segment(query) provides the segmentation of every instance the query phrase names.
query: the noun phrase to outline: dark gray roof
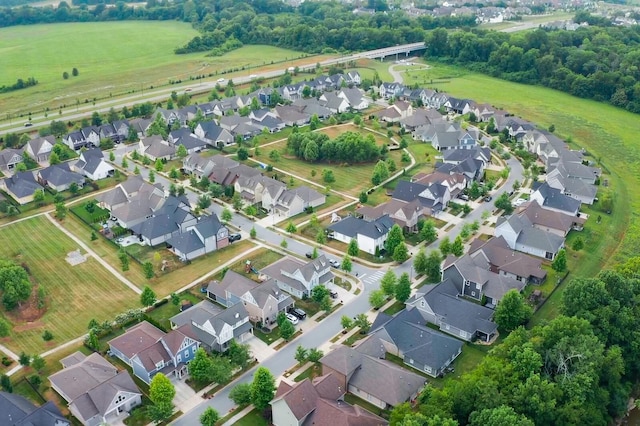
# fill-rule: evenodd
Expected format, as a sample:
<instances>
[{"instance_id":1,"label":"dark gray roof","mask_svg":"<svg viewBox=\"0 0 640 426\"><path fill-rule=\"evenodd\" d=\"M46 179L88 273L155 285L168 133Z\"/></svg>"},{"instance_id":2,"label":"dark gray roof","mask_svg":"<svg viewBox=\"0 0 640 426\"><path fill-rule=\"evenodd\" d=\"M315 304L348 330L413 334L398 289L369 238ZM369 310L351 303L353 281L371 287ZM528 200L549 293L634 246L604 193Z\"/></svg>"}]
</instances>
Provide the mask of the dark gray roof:
<instances>
[{"instance_id":1,"label":"dark gray roof","mask_svg":"<svg viewBox=\"0 0 640 426\"><path fill-rule=\"evenodd\" d=\"M43 190L42 186L37 183L34 177L33 172L29 171L19 172L10 177L5 179L5 184L10 192L19 198L26 197L34 194L35 190Z\"/></svg>"},{"instance_id":2,"label":"dark gray roof","mask_svg":"<svg viewBox=\"0 0 640 426\"><path fill-rule=\"evenodd\" d=\"M204 243L199 237L194 230L189 230L189 231L178 234L172 237L166 241L167 244L173 247L178 250L182 253L188 254L200 249L204 248Z\"/></svg>"},{"instance_id":3,"label":"dark gray roof","mask_svg":"<svg viewBox=\"0 0 640 426\"><path fill-rule=\"evenodd\" d=\"M203 300L197 304L181 312L170 318L170 321L178 327L189 324L193 321L200 324L204 323L206 320L218 314L224 310L222 307L206 300Z\"/></svg>"},{"instance_id":4,"label":"dark gray roof","mask_svg":"<svg viewBox=\"0 0 640 426\"><path fill-rule=\"evenodd\" d=\"M408 202L415 200L420 194L428 188L428 186L423 184L415 183L405 180L399 180L393 193L392 198Z\"/></svg>"},{"instance_id":5,"label":"dark gray roof","mask_svg":"<svg viewBox=\"0 0 640 426\"><path fill-rule=\"evenodd\" d=\"M56 164L40 170L39 173L42 179L55 186L71 185L71 183L75 183L79 185L83 184L85 180L84 176L70 170L68 163L62 163L60 164Z\"/></svg>"},{"instance_id":6,"label":"dark gray roof","mask_svg":"<svg viewBox=\"0 0 640 426\"><path fill-rule=\"evenodd\" d=\"M90 173L94 173L103 161L103 155L102 151L98 148L94 148L86 151L81 154L81 157L76 164L76 167L80 168Z\"/></svg>"},{"instance_id":7,"label":"dark gray roof","mask_svg":"<svg viewBox=\"0 0 640 426\"><path fill-rule=\"evenodd\" d=\"M336 223L330 225L328 228L333 231L349 237L355 238L359 235L363 235L373 239L376 239L386 235L394 224L387 214L371 222L368 222L362 219L351 216L343 219Z\"/></svg>"},{"instance_id":8,"label":"dark gray roof","mask_svg":"<svg viewBox=\"0 0 640 426\"><path fill-rule=\"evenodd\" d=\"M67 426L71 424L62 414L55 404L49 400L43 405L38 407L20 395L3 392L0 392L0 423L4 426Z\"/></svg>"},{"instance_id":9,"label":"dark gray roof","mask_svg":"<svg viewBox=\"0 0 640 426\"><path fill-rule=\"evenodd\" d=\"M542 208L550 208L565 211L571 213L578 211L581 205L580 201L567 195L563 194L561 190L549 186L547 182L541 183L537 182L533 184L534 191L539 192L543 199Z\"/></svg>"}]
</instances>

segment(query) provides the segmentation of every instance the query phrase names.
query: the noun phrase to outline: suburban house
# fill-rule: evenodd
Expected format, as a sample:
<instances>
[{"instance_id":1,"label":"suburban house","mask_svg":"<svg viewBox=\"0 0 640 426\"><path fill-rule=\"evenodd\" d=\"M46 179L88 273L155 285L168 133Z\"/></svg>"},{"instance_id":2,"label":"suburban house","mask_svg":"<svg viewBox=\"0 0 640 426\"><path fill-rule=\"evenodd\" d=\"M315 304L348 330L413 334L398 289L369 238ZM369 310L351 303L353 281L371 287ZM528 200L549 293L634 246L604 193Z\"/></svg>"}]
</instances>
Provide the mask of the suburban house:
<instances>
[{"instance_id":1,"label":"suburban house","mask_svg":"<svg viewBox=\"0 0 640 426\"><path fill-rule=\"evenodd\" d=\"M413 114L401 119L400 120L401 127L408 132L413 132L418 128L443 122L444 118L437 110L420 108L414 110Z\"/></svg>"},{"instance_id":2,"label":"suburban house","mask_svg":"<svg viewBox=\"0 0 640 426\"><path fill-rule=\"evenodd\" d=\"M162 373L168 377L182 378L186 373L186 364L193 359L200 344L189 325L186 325L166 333L146 321L144 321L128 329L124 334L109 341L110 353L120 359L132 368L135 375L149 385L155 374Z\"/></svg>"},{"instance_id":3,"label":"suburban house","mask_svg":"<svg viewBox=\"0 0 640 426\"><path fill-rule=\"evenodd\" d=\"M110 210L112 216L116 218L120 226L129 229L142 222L153 217L155 211L159 210L165 202L165 196L164 191L160 188L160 184L152 185L144 181L141 176L132 176L112 189L104 193L100 194L96 197L101 207Z\"/></svg>"},{"instance_id":4,"label":"suburban house","mask_svg":"<svg viewBox=\"0 0 640 426\"><path fill-rule=\"evenodd\" d=\"M138 148L137 150L140 155L148 157L151 161L155 161L159 159L168 161L176 156L176 147L163 139L163 137L159 135L153 135L141 139L138 144Z\"/></svg>"},{"instance_id":5,"label":"suburban house","mask_svg":"<svg viewBox=\"0 0 640 426\"><path fill-rule=\"evenodd\" d=\"M330 92L326 92L321 95L319 99L320 104L324 106L330 110L334 114L339 114L348 111L350 107L350 105L346 97L339 97L336 93Z\"/></svg>"},{"instance_id":6,"label":"suburban house","mask_svg":"<svg viewBox=\"0 0 640 426\"><path fill-rule=\"evenodd\" d=\"M210 145L216 148L220 149L236 142L233 136L228 130L224 129L211 120L198 123L193 132L201 139L205 141Z\"/></svg>"},{"instance_id":7,"label":"suburban house","mask_svg":"<svg viewBox=\"0 0 640 426\"><path fill-rule=\"evenodd\" d=\"M288 294L282 292L274 280L268 280L262 283L258 283L247 278L237 273L232 270L228 270L221 282L214 281L210 282L207 288L207 296L212 300L226 307L230 307L238 303L243 303L250 316L251 321L268 325L275 323L279 312L286 312L293 307L294 303L293 299Z\"/></svg>"},{"instance_id":8,"label":"suburban house","mask_svg":"<svg viewBox=\"0 0 640 426\"><path fill-rule=\"evenodd\" d=\"M460 297L457 288L450 280L445 280L429 291L419 290L406 302L407 308L411 307L421 314L423 319L427 322L438 326L441 331L467 341L472 341L477 339L488 342L496 335L497 325L491 320L495 311L491 309Z\"/></svg>"},{"instance_id":9,"label":"suburban house","mask_svg":"<svg viewBox=\"0 0 640 426\"><path fill-rule=\"evenodd\" d=\"M331 267L328 261L324 255L321 255L317 258L305 263L291 256L287 256L262 269L260 273L265 275L274 280L280 289L300 299L311 296L312 289L319 285L325 285L333 280L334 276L331 271Z\"/></svg>"},{"instance_id":10,"label":"suburban house","mask_svg":"<svg viewBox=\"0 0 640 426\"><path fill-rule=\"evenodd\" d=\"M300 126L304 126L310 122L311 115L305 111L301 111L298 107L287 105L277 105L274 109L277 115L282 121L287 126L291 127L295 125Z\"/></svg>"},{"instance_id":11,"label":"suburban house","mask_svg":"<svg viewBox=\"0 0 640 426\"><path fill-rule=\"evenodd\" d=\"M190 211L190 206L180 199L176 197L170 196L164 202L160 208L153 212L153 215L134 225L129 228L145 244L151 246L156 246L181 233L186 232L188 228L197 224L198 220ZM115 213L114 216L118 217Z\"/></svg>"},{"instance_id":12,"label":"suburban house","mask_svg":"<svg viewBox=\"0 0 640 426\"><path fill-rule=\"evenodd\" d=\"M596 180L600 175L600 169L587 166L580 163L566 162L561 159L547 169L546 181L551 187L562 191L563 194L573 197L583 203L591 205L595 200L597 193Z\"/></svg>"},{"instance_id":13,"label":"suburban house","mask_svg":"<svg viewBox=\"0 0 640 426\"><path fill-rule=\"evenodd\" d=\"M130 126L137 132L138 138L142 138L142 137L147 135L147 132L154 120L152 119L139 118L135 118L130 121Z\"/></svg>"},{"instance_id":14,"label":"suburban house","mask_svg":"<svg viewBox=\"0 0 640 426\"><path fill-rule=\"evenodd\" d=\"M384 82L379 86L378 91L380 97L387 100L392 98L401 96L405 89L404 85L395 82L389 83Z\"/></svg>"},{"instance_id":15,"label":"suburban house","mask_svg":"<svg viewBox=\"0 0 640 426\"><path fill-rule=\"evenodd\" d=\"M413 107L410 102L406 101L396 100L392 105L381 111L373 114L383 121L392 123L396 123L403 119L412 116L414 112Z\"/></svg>"},{"instance_id":16,"label":"suburban house","mask_svg":"<svg viewBox=\"0 0 640 426\"><path fill-rule=\"evenodd\" d=\"M361 83L361 77L358 71L354 70L350 71L349 71L345 74L343 74L343 77L348 85L354 85L359 86Z\"/></svg>"},{"instance_id":17,"label":"suburban house","mask_svg":"<svg viewBox=\"0 0 640 426\"><path fill-rule=\"evenodd\" d=\"M340 381L332 374L328 374L312 379L306 379L298 383L290 384L284 380L280 382L274 398L271 402L272 410L272 421L274 426L309 425L346 425L369 426L387 426L387 421L356 405L350 405L343 400L346 389L340 385Z\"/></svg>"},{"instance_id":18,"label":"suburban house","mask_svg":"<svg viewBox=\"0 0 640 426\"><path fill-rule=\"evenodd\" d=\"M232 341L243 342L252 336L253 327L249 320L249 314L243 304L239 303L226 309L205 300L184 310L170 319L171 327L175 329L185 326L191 327L191 332L206 350L210 351L223 352L227 350Z\"/></svg>"},{"instance_id":19,"label":"suburban house","mask_svg":"<svg viewBox=\"0 0 640 426\"><path fill-rule=\"evenodd\" d=\"M355 349L344 345L337 345L338 347L327 354L320 360L323 376L330 375L334 376L340 388L382 409L393 407L405 402L414 400L425 384L426 380L421 376L384 359L384 350L378 346L378 353L372 355L366 352L360 352L359 347Z\"/></svg>"},{"instance_id":20,"label":"suburban house","mask_svg":"<svg viewBox=\"0 0 640 426\"><path fill-rule=\"evenodd\" d=\"M99 146L100 140L99 128L92 126L90 126L70 133L62 138L62 142L76 152L82 148L87 148Z\"/></svg>"},{"instance_id":21,"label":"suburban house","mask_svg":"<svg viewBox=\"0 0 640 426\"><path fill-rule=\"evenodd\" d=\"M32 171L17 172L12 176L4 179L0 181L0 188L7 192L15 201L22 205L26 204L32 201L35 192L39 190L45 190L36 180Z\"/></svg>"},{"instance_id":22,"label":"suburban house","mask_svg":"<svg viewBox=\"0 0 640 426\"><path fill-rule=\"evenodd\" d=\"M142 394L126 370L120 371L96 352L88 356L76 351L75 353L61 360L63 366L62 370L49 376L51 387L67 401L71 413L85 426L96 426L104 424L112 424L121 420L135 407L141 404L141 398Z\"/></svg>"},{"instance_id":23,"label":"suburban house","mask_svg":"<svg viewBox=\"0 0 640 426\"><path fill-rule=\"evenodd\" d=\"M574 216L579 216L579 211L581 206L581 202L575 198L569 196L562 193L560 189L553 188L546 182L534 182L532 186L533 192L531 193L530 200L537 202L542 208L567 214Z\"/></svg>"},{"instance_id":24,"label":"suburban house","mask_svg":"<svg viewBox=\"0 0 640 426\"><path fill-rule=\"evenodd\" d=\"M264 208L270 211L274 208L280 196L286 189L286 185L278 180L259 174L254 175L240 175L234 183L235 192L240 194L245 203L250 205L259 204Z\"/></svg>"},{"instance_id":25,"label":"suburban house","mask_svg":"<svg viewBox=\"0 0 640 426\"><path fill-rule=\"evenodd\" d=\"M82 188L85 182L85 177L81 174L71 171L69 163L59 163L61 164L52 165L37 171L37 179L40 184L48 187L55 191L59 192L69 189L71 185L75 183L78 189Z\"/></svg>"},{"instance_id":26,"label":"suburban house","mask_svg":"<svg viewBox=\"0 0 640 426\"><path fill-rule=\"evenodd\" d=\"M511 249L537 256L547 260L553 260L560 249L564 248L564 237L558 235L554 233L543 230L535 226L526 215L513 214L507 218L500 217L497 222L494 235L497 237L503 237Z\"/></svg>"},{"instance_id":27,"label":"suburban house","mask_svg":"<svg viewBox=\"0 0 640 426\"><path fill-rule=\"evenodd\" d=\"M392 195L392 199L403 201L409 203L416 201L424 208L426 214L433 215L445 209L451 199L451 194L448 187L438 182L426 185L424 184L400 180L397 185Z\"/></svg>"},{"instance_id":28,"label":"suburban house","mask_svg":"<svg viewBox=\"0 0 640 426\"><path fill-rule=\"evenodd\" d=\"M436 183L444 186L448 189L451 199L456 198L467 186L469 179L462 173L453 172L449 173L446 173L438 171L427 174L423 173L418 173L412 177L411 182L428 186Z\"/></svg>"},{"instance_id":29,"label":"suburban house","mask_svg":"<svg viewBox=\"0 0 640 426\"><path fill-rule=\"evenodd\" d=\"M274 204L265 204L271 197L263 197L262 202L262 206L268 210L274 209L277 216L285 217L291 217L303 212L306 208L314 208L318 207L326 202L326 196L320 193L314 189L307 186L300 186L293 189L283 191L278 197Z\"/></svg>"},{"instance_id":30,"label":"suburban house","mask_svg":"<svg viewBox=\"0 0 640 426\"><path fill-rule=\"evenodd\" d=\"M327 228L330 232L329 236L348 245L352 239L357 241L359 249L376 256L379 251L384 249L384 244L388 234L394 223L387 214L370 222L354 216L349 216L337 222L332 224Z\"/></svg>"},{"instance_id":31,"label":"suburban house","mask_svg":"<svg viewBox=\"0 0 640 426\"><path fill-rule=\"evenodd\" d=\"M391 317L381 312L377 316L373 323L369 332L370 336L356 347L356 351L374 356L389 353L403 359L404 364L434 377L439 377L461 352L463 343L455 339L425 326L425 320L418 310L410 306Z\"/></svg>"},{"instance_id":32,"label":"suburban house","mask_svg":"<svg viewBox=\"0 0 640 426\"><path fill-rule=\"evenodd\" d=\"M284 123L275 113L268 109L261 109L259 110L251 111L249 116L253 125L259 128L263 131L266 129L269 133L274 133L283 129L286 127Z\"/></svg>"},{"instance_id":33,"label":"suburban house","mask_svg":"<svg viewBox=\"0 0 640 426\"><path fill-rule=\"evenodd\" d=\"M204 157L197 153L187 156L183 161L183 169L185 173L193 174L200 179L206 175L210 181L225 186L233 186L237 179L241 176L249 177L261 174L259 170L239 163L231 158L220 155L215 155L211 157Z\"/></svg>"},{"instance_id":34,"label":"suburban house","mask_svg":"<svg viewBox=\"0 0 640 426\"><path fill-rule=\"evenodd\" d=\"M71 422L64 417L56 405L51 401L47 401L40 407L36 406L21 395L0 391L0 424L7 426L70 426Z\"/></svg>"},{"instance_id":35,"label":"suburban house","mask_svg":"<svg viewBox=\"0 0 640 426\"><path fill-rule=\"evenodd\" d=\"M485 241L478 238L472 241L469 251L470 255L480 250L490 265L490 271L513 278L527 284L529 283L538 284L542 283L546 278L547 272L541 266L543 262L539 259L510 249L503 237L493 237L489 241Z\"/></svg>"},{"instance_id":36,"label":"suburban house","mask_svg":"<svg viewBox=\"0 0 640 426\"><path fill-rule=\"evenodd\" d=\"M452 97L448 97L447 101L443 105L446 110L450 113L461 114L466 114L472 112L474 105L473 101L466 99L460 99Z\"/></svg>"},{"instance_id":37,"label":"suburban house","mask_svg":"<svg viewBox=\"0 0 640 426\"><path fill-rule=\"evenodd\" d=\"M10 172L16 169L17 165L23 161L23 156L21 151L17 149L8 148L0 151L0 170L6 172Z\"/></svg>"},{"instance_id":38,"label":"suburban house","mask_svg":"<svg viewBox=\"0 0 640 426\"><path fill-rule=\"evenodd\" d=\"M315 115L321 120L328 118L334 114L325 106L315 98L311 98L309 99L298 99L291 104L298 109L298 110L306 115L311 116Z\"/></svg>"},{"instance_id":39,"label":"suburban house","mask_svg":"<svg viewBox=\"0 0 640 426\"><path fill-rule=\"evenodd\" d=\"M87 150L80 153L80 157L73 166L73 170L82 174L92 180L99 180L114 176L115 169L108 163L104 160L103 152L98 148L93 148L88 150Z\"/></svg>"},{"instance_id":40,"label":"suburban house","mask_svg":"<svg viewBox=\"0 0 640 426\"><path fill-rule=\"evenodd\" d=\"M342 88L337 94L338 97L345 99L348 103L350 108L354 110L360 111L365 109L369 107L369 101L365 98L360 90L356 88Z\"/></svg>"},{"instance_id":41,"label":"suburban house","mask_svg":"<svg viewBox=\"0 0 640 426\"><path fill-rule=\"evenodd\" d=\"M172 236L166 242L170 250L183 261L191 260L197 257L225 247L229 244L229 232L227 227L222 224L215 213L211 215L199 217L195 223L187 224L183 223L181 232Z\"/></svg>"},{"instance_id":42,"label":"suburban house","mask_svg":"<svg viewBox=\"0 0 640 426\"><path fill-rule=\"evenodd\" d=\"M562 237L566 237L570 230L582 230L586 219L583 217L574 216L556 211L542 208L535 199L523 204L516 208L515 214L527 216L533 225L535 227L544 231L553 233Z\"/></svg>"},{"instance_id":43,"label":"suburban house","mask_svg":"<svg viewBox=\"0 0 640 426\"><path fill-rule=\"evenodd\" d=\"M24 152L25 152L32 158L39 163L48 161L50 155L55 144L55 138L52 136L46 136L44 137L38 137L29 141L23 148Z\"/></svg>"},{"instance_id":44,"label":"suburban house","mask_svg":"<svg viewBox=\"0 0 640 426\"><path fill-rule=\"evenodd\" d=\"M431 213L430 209L422 205L417 199L410 202L396 199L392 199L389 201L378 205L374 207L368 206L363 206L356 210L357 214L362 216L365 221L373 221L386 215L396 224L397 224L407 232L416 232L418 221Z\"/></svg>"},{"instance_id":45,"label":"suburban house","mask_svg":"<svg viewBox=\"0 0 640 426\"><path fill-rule=\"evenodd\" d=\"M491 265L482 252L477 251L458 258L452 255L447 256L442 267L442 277L443 281L449 279L457 289L458 294L480 301L486 300L488 305L496 306L508 290L515 289L521 292L526 283L506 275L497 273L491 271Z\"/></svg>"},{"instance_id":46,"label":"suburban house","mask_svg":"<svg viewBox=\"0 0 640 426\"><path fill-rule=\"evenodd\" d=\"M200 138L194 133L192 133L190 128L186 127L182 127L178 129L171 131L168 136L168 140L176 149L176 153L180 146L184 146L188 154L191 154L195 152L200 152L208 147L208 143L204 140Z\"/></svg>"}]
</instances>

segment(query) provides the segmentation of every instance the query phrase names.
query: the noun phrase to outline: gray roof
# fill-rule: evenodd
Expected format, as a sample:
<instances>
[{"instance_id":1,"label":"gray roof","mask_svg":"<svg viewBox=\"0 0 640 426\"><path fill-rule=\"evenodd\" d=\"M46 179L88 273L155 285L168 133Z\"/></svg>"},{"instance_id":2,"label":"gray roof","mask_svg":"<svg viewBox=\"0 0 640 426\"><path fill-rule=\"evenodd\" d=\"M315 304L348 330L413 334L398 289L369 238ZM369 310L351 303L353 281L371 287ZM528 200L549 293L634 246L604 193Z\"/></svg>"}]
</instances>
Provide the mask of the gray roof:
<instances>
[{"instance_id":1,"label":"gray roof","mask_svg":"<svg viewBox=\"0 0 640 426\"><path fill-rule=\"evenodd\" d=\"M522 253L510 249L505 239L501 236L492 238L486 242L478 238L471 243L469 253L473 253L478 250L482 250L489 263L502 271L526 278L533 277L540 279L545 279L547 272L541 268L542 261L538 258Z\"/></svg>"},{"instance_id":2,"label":"gray roof","mask_svg":"<svg viewBox=\"0 0 640 426\"><path fill-rule=\"evenodd\" d=\"M371 222L351 216L345 218L336 223L332 224L327 228L332 231L337 232L348 237L355 238L359 235L363 235L373 239L376 239L387 235L393 224L393 222L388 215L385 215Z\"/></svg>"},{"instance_id":3,"label":"gray roof","mask_svg":"<svg viewBox=\"0 0 640 426\"><path fill-rule=\"evenodd\" d=\"M117 368L110 363L97 353L93 353L81 361L50 376L49 379L56 388L61 390L63 397L69 402L73 401L90 390L105 382L117 375Z\"/></svg>"},{"instance_id":4,"label":"gray roof","mask_svg":"<svg viewBox=\"0 0 640 426\"><path fill-rule=\"evenodd\" d=\"M156 211L153 217L131 227L132 231L150 239L150 240L161 236L173 233L179 230L180 225L186 221L193 220L194 216L189 212L189 206L185 205L175 197L169 197L163 204L161 208Z\"/></svg>"},{"instance_id":5,"label":"gray roof","mask_svg":"<svg viewBox=\"0 0 640 426\"><path fill-rule=\"evenodd\" d=\"M79 168L86 171L91 174L95 172L98 168L104 161L102 151L98 148L95 148L88 150L81 153L80 159L76 162L75 167Z\"/></svg>"},{"instance_id":6,"label":"gray roof","mask_svg":"<svg viewBox=\"0 0 640 426\"><path fill-rule=\"evenodd\" d=\"M166 241L167 244L173 247L178 250L182 253L188 254L200 249L204 248L204 243L192 228L188 231L175 235Z\"/></svg>"},{"instance_id":7,"label":"gray roof","mask_svg":"<svg viewBox=\"0 0 640 426\"><path fill-rule=\"evenodd\" d=\"M122 370L115 376L89 390L71 403L73 404L84 419L89 419L97 415L104 416L119 392L136 393L141 394L141 393L126 370Z\"/></svg>"},{"instance_id":8,"label":"gray roof","mask_svg":"<svg viewBox=\"0 0 640 426\"><path fill-rule=\"evenodd\" d=\"M290 190L295 193L303 199L306 203L310 203L317 200L322 199L326 199L325 195L320 193L314 189L310 187L303 185Z\"/></svg>"},{"instance_id":9,"label":"gray roof","mask_svg":"<svg viewBox=\"0 0 640 426\"><path fill-rule=\"evenodd\" d=\"M62 414L55 404L49 400L43 405L38 407L20 395L4 392L0 392L0 423L4 426L67 426L71 424Z\"/></svg>"},{"instance_id":10,"label":"gray roof","mask_svg":"<svg viewBox=\"0 0 640 426\"><path fill-rule=\"evenodd\" d=\"M295 277L299 273L304 281L309 284L315 272L319 274L318 284L323 284L329 282L334 276L330 270L330 266L325 256L322 255L317 258L306 263L292 257L287 256L262 269L260 272L274 279L279 282L282 282L292 287L301 291L308 291L308 289L301 280Z\"/></svg>"},{"instance_id":11,"label":"gray roof","mask_svg":"<svg viewBox=\"0 0 640 426\"><path fill-rule=\"evenodd\" d=\"M51 143L50 144L55 146L55 138L52 136L46 136L44 137L39 137L32 139L25 144L25 150L29 146L31 150L35 155L39 154L45 142Z\"/></svg>"},{"instance_id":12,"label":"gray roof","mask_svg":"<svg viewBox=\"0 0 640 426\"><path fill-rule=\"evenodd\" d=\"M392 197L401 201L410 202L418 198L420 194L426 190L428 186L423 184L415 183L405 180L399 180L393 193Z\"/></svg>"},{"instance_id":13,"label":"gray roof","mask_svg":"<svg viewBox=\"0 0 640 426\"><path fill-rule=\"evenodd\" d=\"M552 253L556 253L564 244L564 238L560 236L535 227L527 216L514 214L506 220L513 230L518 234L517 243Z\"/></svg>"},{"instance_id":14,"label":"gray roof","mask_svg":"<svg viewBox=\"0 0 640 426\"><path fill-rule=\"evenodd\" d=\"M47 181L50 185L59 186L70 185L71 183L75 183L79 185L83 184L85 180L84 176L71 171L68 163L61 163L59 164L53 165L43 169L38 172L43 180Z\"/></svg>"},{"instance_id":15,"label":"gray roof","mask_svg":"<svg viewBox=\"0 0 640 426\"><path fill-rule=\"evenodd\" d=\"M553 188L546 182L542 183L534 182L533 187L535 191L539 193L543 200L542 207L565 211L569 213L573 213L578 211L581 205L580 201L564 194L559 189Z\"/></svg>"},{"instance_id":16,"label":"gray roof","mask_svg":"<svg viewBox=\"0 0 640 426\"><path fill-rule=\"evenodd\" d=\"M208 301L202 301L196 305L176 315L169 320L179 327L186 325L191 325L191 330L198 338L198 340L210 346L217 342L217 338L226 324L233 326L239 321L248 318L249 314L243 304L239 303L225 309ZM247 331L251 328L251 324L248 323L240 327L234 328L234 337L237 337ZM213 329L215 336L205 330L209 328Z\"/></svg>"},{"instance_id":17,"label":"gray roof","mask_svg":"<svg viewBox=\"0 0 640 426\"><path fill-rule=\"evenodd\" d=\"M41 185L37 183L34 177L33 172L29 171L19 172L10 177L5 179L5 183L9 192L10 192L19 198L25 197L33 195L36 190L43 190Z\"/></svg>"},{"instance_id":18,"label":"gray roof","mask_svg":"<svg viewBox=\"0 0 640 426\"><path fill-rule=\"evenodd\" d=\"M407 301L408 305L423 298L429 306L438 317L443 317L443 321L457 328L473 334L478 330L489 335L494 333L497 329L497 325L491 321L494 311L491 309L472 302L458 296L458 292L454 284L449 280L445 280L432 289L428 292L419 292Z\"/></svg>"}]
</instances>

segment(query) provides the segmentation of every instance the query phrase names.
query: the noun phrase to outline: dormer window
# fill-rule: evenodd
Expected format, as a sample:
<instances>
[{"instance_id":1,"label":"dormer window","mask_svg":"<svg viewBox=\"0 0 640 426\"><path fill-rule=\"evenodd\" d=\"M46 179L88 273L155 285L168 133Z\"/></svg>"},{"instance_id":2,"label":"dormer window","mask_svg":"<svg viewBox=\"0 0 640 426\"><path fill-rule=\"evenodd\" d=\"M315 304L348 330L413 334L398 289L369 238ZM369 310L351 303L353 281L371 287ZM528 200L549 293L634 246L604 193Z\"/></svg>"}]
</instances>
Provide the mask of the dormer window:
<instances>
[{"instance_id":1,"label":"dormer window","mask_svg":"<svg viewBox=\"0 0 640 426\"><path fill-rule=\"evenodd\" d=\"M116 399L115 403L118 404L126 400L126 396L120 393Z\"/></svg>"},{"instance_id":2,"label":"dormer window","mask_svg":"<svg viewBox=\"0 0 640 426\"><path fill-rule=\"evenodd\" d=\"M159 361L161 362L156 363L156 369L160 369L164 367L164 361Z\"/></svg>"}]
</instances>

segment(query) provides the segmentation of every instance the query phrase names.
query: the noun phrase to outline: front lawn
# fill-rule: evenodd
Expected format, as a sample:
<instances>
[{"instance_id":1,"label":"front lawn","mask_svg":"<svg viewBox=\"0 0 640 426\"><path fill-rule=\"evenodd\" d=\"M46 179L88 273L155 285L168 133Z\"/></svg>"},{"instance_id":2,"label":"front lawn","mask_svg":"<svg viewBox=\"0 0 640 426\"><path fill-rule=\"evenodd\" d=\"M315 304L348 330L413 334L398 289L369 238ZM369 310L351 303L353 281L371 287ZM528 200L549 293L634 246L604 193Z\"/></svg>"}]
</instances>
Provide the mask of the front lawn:
<instances>
[{"instance_id":1,"label":"front lawn","mask_svg":"<svg viewBox=\"0 0 640 426\"><path fill-rule=\"evenodd\" d=\"M257 409L254 409L246 415L241 418L234 423L235 426L268 426L269 422L259 413Z\"/></svg>"}]
</instances>

